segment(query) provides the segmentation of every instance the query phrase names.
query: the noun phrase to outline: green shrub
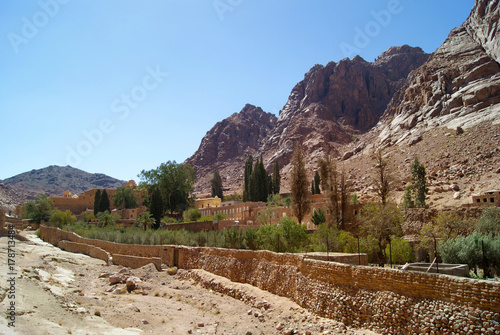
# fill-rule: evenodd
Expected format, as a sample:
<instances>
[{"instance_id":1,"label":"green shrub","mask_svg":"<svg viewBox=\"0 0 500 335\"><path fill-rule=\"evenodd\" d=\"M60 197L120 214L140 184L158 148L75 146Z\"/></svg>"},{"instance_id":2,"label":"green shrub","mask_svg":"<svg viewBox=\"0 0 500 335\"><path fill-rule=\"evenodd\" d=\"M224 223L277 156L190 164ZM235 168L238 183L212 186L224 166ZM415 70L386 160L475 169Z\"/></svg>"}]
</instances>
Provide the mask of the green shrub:
<instances>
[{"instance_id":1,"label":"green shrub","mask_svg":"<svg viewBox=\"0 0 500 335\"><path fill-rule=\"evenodd\" d=\"M392 264L402 264L413 261L414 257L413 251L408 241L399 237L395 237L386 248L385 252L387 256L390 256L390 260Z\"/></svg>"}]
</instances>

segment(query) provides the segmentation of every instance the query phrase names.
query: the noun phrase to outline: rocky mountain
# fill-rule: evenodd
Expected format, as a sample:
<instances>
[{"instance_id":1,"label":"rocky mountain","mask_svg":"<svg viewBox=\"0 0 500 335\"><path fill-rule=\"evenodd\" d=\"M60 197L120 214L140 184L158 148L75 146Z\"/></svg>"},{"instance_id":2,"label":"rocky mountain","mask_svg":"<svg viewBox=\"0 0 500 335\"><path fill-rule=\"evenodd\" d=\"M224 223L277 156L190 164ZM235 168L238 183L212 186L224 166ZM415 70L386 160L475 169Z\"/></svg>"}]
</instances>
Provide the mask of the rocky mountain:
<instances>
[{"instance_id":1,"label":"rocky mountain","mask_svg":"<svg viewBox=\"0 0 500 335\"><path fill-rule=\"evenodd\" d=\"M100 173L90 173L68 166L63 167L59 166L50 166L45 168L32 170L6 179L2 181L4 186L9 194L15 194L16 198L13 201L19 204L27 200L35 199L37 194L42 193L49 195L62 196L64 192L68 190L74 194L77 194L92 188L114 188L125 185L125 181L119 180Z\"/></svg>"},{"instance_id":2,"label":"rocky mountain","mask_svg":"<svg viewBox=\"0 0 500 335\"><path fill-rule=\"evenodd\" d=\"M429 56L420 49L407 46L390 48L379 56L374 63L367 62L360 57L345 59L337 63L331 62L325 66L315 65L293 89L286 104L280 113L278 118L252 105L246 105L242 111L216 124L205 136L195 154L185 161L194 167L198 175L197 191L207 190L212 173L218 169L225 180L225 185L229 185L233 188L241 187L240 179L244 160L250 155L263 155L269 169L276 159L281 166L286 166L289 162L294 145L300 140L310 157L316 155L326 147L335 150L341 145L352 141L354 135L365 132L376 124L394 93L400 88L409 72L423 64Z\"/></svg>"},{"instance_id":3,"label":"rocky mountain","mask_svg":"<svg viewBox=\"0 0 500 335\"><path fill-rule=\"evenodd\" d=\"M203 138L198 150L191 157L186 160L195 170L198 178L197 185L197 189L206 188L210 186L209 182L215 170L223 171L222 175L224 176L226 182L233 182L239 179L241 170L233 168L242 164L248 155L258 155L263 142L269 135L276 123L277 117L273 114L265 112L259 107L248 104L238 113L234 113L229 117L219 122L210 130L206 134Z\"/></svg>"},{"instance_id":4,"label":"rocky mountain","mask_svg":"<svg viewBox=\"0 0 500 335\"><path fill-rule=\"evenodd\" d=\"M425 131L444 125L453 128L459 127L466 129L486 121L500 122L500 88L499 43L496 34L499 10L498 1L478 1L466 22L461 26L453 30L443 44L438 48L424 65L410 75L400 91L395 95L387 108L379 126L381 130L380 139L386 145L407 141L416 141Z\"/></svg>"},{"instance_id":5,"label":"rocky mountain","mask_svg":"<svg viewBox=\"0 0 500 335\"><path fill-rule=\"evenodd\" d=\"M410 72L424 63L430 57L419 48L413 48L406 45L401 47L392 47L380 55L373 63L367 62L358 56L351 59L344 59L337 63L331 62L325 66L315 65L293 89L285 106L280 112L276 126L262 148L269 161L268 164L272 164L277 159L283 167L289 162L290 152L297 142L301 142L309 156L314 156L325 147L338 152L339 146L351 142L354 135L366 132L376 125L395 92L399 89Z\"/></svg>"}]
</instances>

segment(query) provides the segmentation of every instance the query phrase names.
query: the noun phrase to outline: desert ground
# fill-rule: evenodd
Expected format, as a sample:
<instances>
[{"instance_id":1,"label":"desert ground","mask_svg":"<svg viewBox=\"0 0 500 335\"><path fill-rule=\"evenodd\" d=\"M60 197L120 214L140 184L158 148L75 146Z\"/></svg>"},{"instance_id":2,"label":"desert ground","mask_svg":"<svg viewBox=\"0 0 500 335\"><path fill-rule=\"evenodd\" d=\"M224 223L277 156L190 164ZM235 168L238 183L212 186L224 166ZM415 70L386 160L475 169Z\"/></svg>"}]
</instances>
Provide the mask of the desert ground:
<instances>
[{"instance_id":1,"label":"desert ground","mask_svg":"<svg viewBox=\"0 0 500 335\"><path fill-rule=\"evenodd\" d=\"M21 232L27 241L16 240L15 250L15 270L17 274L13 292L8 284L8 272L7 237L0 237L0 264L2 264L0 294L3 316L0 320L0 334L117 334L121 335L136 334L350 334L377 334L368 330L350 328L341 323L314 315L290 300L258 289L250 285L236 283L201 270L187 271L157 271L152 264L138 269L130 269L106 263L82 254L69 253L42 241L32 232ZM135 277L136 288L129 292L125 283L119 282L111 285L111 279ZM16 313L14 327L9 327L7 310L11 301L15 302ZM239 299L234 298L224 292L238 292ZM201 284L210 282L213 290ZM15 299L8 298L11 293L15 294Z\"/></svg>"}]
</instances>

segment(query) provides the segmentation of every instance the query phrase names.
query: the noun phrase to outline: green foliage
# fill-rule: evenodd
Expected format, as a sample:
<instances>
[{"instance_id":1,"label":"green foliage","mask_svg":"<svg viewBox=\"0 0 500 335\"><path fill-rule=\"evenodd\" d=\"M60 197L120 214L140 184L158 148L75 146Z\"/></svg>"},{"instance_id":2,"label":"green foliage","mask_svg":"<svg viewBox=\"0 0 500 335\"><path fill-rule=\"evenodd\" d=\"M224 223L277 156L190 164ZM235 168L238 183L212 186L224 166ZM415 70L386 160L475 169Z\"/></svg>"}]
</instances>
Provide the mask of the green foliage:
<instances>
[{"instance_id":1,"label":"green foliage","mask_svg":"<svg viewBox=\"0 0 500 335\"><path fill-rule=\"evenodd\" d=\"M52 206L52 200L44 194L37 194L35 201L29 201L21 206L21 217L24 219L28 219L34 222L39 223L42 221L47 221L50 217L50 213Z\"/></svg>"},{"instance_id":2,"label":"green foliage","mask_svg":"<svg viewBox=\"0 0 500 335\"><path fill-rule=\"evenodd\" d=\"M270 193L274 194L276 195L280 193L281 179L280 174L280 170L279 165L277 161L275 161L273 168L272 180L271 184L271 188Z\"/></svg>"},{"instance_id":3,"label":"green foliage","mask_svg":"<svg viewBox=\"0 0 500 335\"><path fill-rule=\"evenodd\" d=\"M351 197L351 203L355 205L359 204L359 202L358 197L356 192L354 192Z\"/></svg>"},{"instance_id":4,"label":"green foliage","mask_svg":"<svg viewBox=\"0 0 500 335\"><path fill-rule=\"evenodd\" d=\"M228 247L232 249L241 249L245 246L244 245L245 238L242 230L235 227L231 227L223 230L223 236L225 243L224 247Z\"/></svg>"},{"instance_id":5,"label":"green foliage","mask_svg":"<svg viewBox=\"0 0 500 335\"><path fill-rule=\"evenodd\" d=\"M291 206L292 202L292 201L291 197L288 196L284 198L283 201L284 207L289 208Z\"/></svg>"},{"instance_id":6,"label":"green foliage","mask_svg":"<svg viewBox=\"0 0 500 335\"><path fill-rule=\"evenodd\" d=\"M321 209L319 209L314 211L312 217L312 221L314 225L318 226L326 222L326 216L325 212Z\"/></svg>"},{"instance_id":7,"label":"green foliage","mask_svg":"<svg viewBox=\"0 0 500 335\"><path fill-rule=\"evenodd\" d=\"M147 230L147 228L149 228L153 227L154 224L155 226L156 221L152 214L150 212L146 211L138 216L135 221L137 224L145 230Z\"/></svg>"},{"instance_id":8,"label":"green foliage","mask_svg":"<svg viewBox=\"0 0 500 335\"><path fill-rule=\"evenodd\" d=\"M320 186L321 182L321 179L319 174L318 171L315 171L315 174L313 179L312 190L312 194L321 194Z\"/></svg>"},{"instance_id":9,"label":"green foliage","mask_svg":"<svg viewBox=\"0 0 500 335\"><path fill-rule=\"evenodd\" d=\"M259 201L266 202L268 197L269 191L269 177L267 172L264 166L262 156L259 161L259 158L256 162L249 178L249 186L247 194L249 201Z\"/></svg>"},{"instance_id":10,"label":"green foliage","mask_svg":"<svg viewBox=\"0 0 500 335\"><path fill-rule=\"evenodd\" d=\"M271 220L274 214L274 208L272 207L266 207L266 208L258 212L257 218L263 225L267 225L272 223Z\"/></svg>"},{"instance_id":11,"label":"green foliage","mask_svg":"<svg viewBox=\"0 0 500 335\"><path fill-rule=\"evenodd\" d=\"M415 208L415 204L412 197L412 192L413 188L412 185L408 185L407 187L406 185L404 196L403 194L402 204L403 208Z\"/></svg>"},{"instance_id":12,"label":"green foliage","mask_svg":"<svg viewBox=\"0 0 500 335\"><path fill-rule=\"evenodd\" d=\"M314 251L325 252L340 251L337 236L338 238L338 230L330 226L325 223L319 225L318 229L314 231L311 237L314 247L313 246Z\"/></svg>"},{"instance_id":13,"label":"green foliage","mask_svg":"<svg viewBox=\"0 0 500 335\"><path fill-rule=\"evenodd\" d=\"M99 212L97 215L98 221L100 226L114 226L117 221L120 220L120 215L118 214L110 214L110 212L109 211L105 211L103 212Z\"/></svg>"},{"instance_id":14,"label":"green foliage","mask_svg":"<svg viewBox=\"0 0 500 335\"><path fill-rule=\"evenodd\" d=\"M200 211L196 208L190 208L183 213L184 222L195 222L199 220L202 216Z\"/></svg>"},{"instance_id":15,"label":"green foliage","mask_svg":"<svg viewBox=\"0 0 500 335\"><path fill-rule=\"evenodd\" d=\"M155 222L152 226L153 229L158 229L160 225L162 216L163 216L164 212L164 208L163 206L164 204L161 193L158 188L159 187L153 187L151 195L151 199L149 203L149 211L154 219Z\"/></svg>"},{"instance_id":16,"label":"green foliage","mask_svg":"<svg viewBox=\"0 0 500 335\"><path fill-rule=\"evenodd\" d=\"M415 157L413 164L411 168L413 186L415 202L415 206L419 208L426 208L425 197L429 190L426 186L426 170L423 164L420 164L417 157Z\"/></svg>"},{"instance_id":17,"label":"green foliage","mask_svg":"<svg viewBox=\"0 0 500 335\"><path fill-rule=\"evenodd\" d=\"M307 178L307 173L305 167L305 159L301 145L299 143L294 151L291 163L292 169L290 176L291 189L292 209L293 214L297 217L299 223L301 223L303 218L306 216L310 209L310 199L309 184Z\"/></svg>"},{"instance_id":18,"label":"green foliage","mask_svg":"<svg viewBox=\"0 0 500 335\"><path fill-rule=\"evenodd\" d=\"M210 182L211 186L211 196L214 197L216 196L223 200L223 189L222 180L220 174L218 170L217 169L214 173L213 177Z\"/></svg>"},{"instance_id":19,"label":"green foliage","mask_svg":"<svg viewBox=\"0 0 500 335\"><path fill-rule=\"evenodd\" d=\"M148 171L142 170L139 176L141 179L141 185L147 188L151 195L153 188L158 188L162 198L163 204L163 209L171 213L184 211L192 202L191 195L193 191L193 186L196 180L196 175L194 169L188 164L178 164L174 161L169 161L156 168Z\"/></svg>"},{"instance_id":20,"label":"green foliage","mask_svg":"<svg viewBox=\"0 0 500 335\"><path fill-rule=\"evenodd\" d=\"M386 260L385 249L392 235L398 236L402 236L401 225L403 221L403 215L400 209L394 204L388 202L385 206L377 203L368 203L363 208L361 218L361 231L366 234L372 236L378 242L377 261L382 267Z\"/></svg>"},{"instance_id":21,"label":"green foliage","mask_svg":"<svg viewBox=\"0 0 500 335\"><path fill-rule=\"evenodd\" d=\"M92 212L85 211L81 213L80 216L84 222L89 222L96 217L95 216Z\"/></svg>"},{"instance_id":22,"label":"green foliage","mask_svg":"<svg viewBox=\"0 0 500 335\"><path fill-rule=\"evenodd\" d=\"M248 249L255 250L257 249L258 238L257 229L251 228L247 228L245 231L244 236L244 240L246 245Z\"/></svg>"},{"instance_id":23,"label":"green foliage","mask_svg":"<svg viewBox=\"0 0 500 335\"><path fill-rule=\"evenodd\" d=\"M243 197L242 195L235 192L236 193L231 194L227 196L224 196L225 201L243 201Z\"/></svg>"},{"instance_id":24,"label":"green foliage","mask_svg":"<svg viewBox=\"0 0 500 335\"><path fill-rule=\"evenodd\" d=\"M250 181L252 173L253 167L253 157L250 155L247 159L245 163L244 172L244 185L243 200L244 202L249 201L250 201L251 193Z\"/></svg>"},{"instance_id":25,"label":"green foliage","mask_svg":"<svg viewBox=\"0 0 500 335\"><path fill-rule=\"evenodd\" d=\"M101 192L98 188L94 196L94 216L96 216L99 211L99 205L101 194Z\"/></svg>"},{"instance_id":26,"label":"green foliage","mask_svg":"<svg viewBox=\"0 0 500 335\"><path fill-rule=\"evenodd\" d=\"M61 211L57 209L52 212L49 221L52 222L60 224L57 226L72 224L76 221L76 217L72 214L70 210L62 211Z\"/></svg>"},{"instance_id":27,"label":"green foliage","mask_svg":"<svg viewBox=\"0 0 500 335\"><path fill-rule=\"evenodd\" d=\"M476 225L476 229L479 233L484 234L491 233L495 237L500 237L500 207L488 207L483 209L481 216Z\"/></svg>"},{"instance_id":28,"label":"green foliage","mask_svg":"<svg viewBox=\"0 0 500 335\"><path fill-rule=\"evenodd\" d=\"M279 220L279 229L283 237L284 245L284 252L295 252L299 251L302 247L303 243L307 240L307 234L305 226L297 223L297 222L289 217L285 216Z\"/></svg>"},{"instance_id":29,"label":"green foliage","mask_svg":"<svg viewBox=\"0 0 500 335\"><path fill-rule=\"evenodd\" d=\"M396 237L390 241L390 245L386 246L385 254L390 256L390 262L393 264L402 264L413 261L414 258L413 251L408 241L400 237Z\"/></svg>"},{"instance_id":30,"label":"green foliage","mask_svg":"<svg viewBox=\"0 0 500 335\"><path fill-rule=\"evenodd\" d=\"M357 239L350 233L346 231L342 230L340 230L337 237L339 251L346 253L357 253L358 251L357 243Z\"/></svg>"},{"instance_id":31,"label":"green foliage","mask_svg":"<svg viewBox=\"0 0 500 335\"><path fill-rule=\"evenodd\" d=\"M115 207L119 208L121 207L127 209L137 208L138 207L137 196L133 189L130 187L124 186L116 188L116 193L115 193L112 198L113 198L113 203Z\"/></svg>"},{"instance_id":32,"label":"green foliage","mask_svg":"<svg viewBox=\"0 0 500 335\"><path fill-rule=\"evenodd\" d=\"M324 192L328 199L328 208L331 214L331 220L327 223L331 226L337 226L341 221L341 207L340 205L341 197L339 197L338 176L336 164L334 160L331 155L325 153L325 156L318 161L319 168L319 172L321 177L322 188Z\"/></svg>"},{"instance_id":33,"label":"green foliage","mask_svg":"<svg viewBox=\"0 0 500 335\"><path fill-rule=\"evenodd\" d=\"M268 197L266 206L267 205L269 207L284 207L285 205L285 204L284 200L280 194L270 194Z\"/></svg>"},{"instance_id":34,"label":"green foliage","mask_svg":"<svg viewBox=\"0 0 500 335\"><path fill-rule=\"evenodd\" d=\"M105 188L101 193L99 200L98 211L99 212L106 212L106 211L110 212L110 202L109 197Z\"/></svg>"},{"instance_id":35,"label":"green foliage","mask_svg":"<svg viewBox=\"0 0 500 335\"><path fill-rule=\"evenodd\" d=\"M457 264L468 264L469 268L476 272L476 268L480 267L481 268L485 267L485 277L493 277L493 269L498 275L500 272L500 239L491 234L483 234L477 231L468 236L459 236L439 244L438 250L443 260L443 262ZM483 250L484 252L484 259L483 256Z\"/></svg>"}]
</instances>

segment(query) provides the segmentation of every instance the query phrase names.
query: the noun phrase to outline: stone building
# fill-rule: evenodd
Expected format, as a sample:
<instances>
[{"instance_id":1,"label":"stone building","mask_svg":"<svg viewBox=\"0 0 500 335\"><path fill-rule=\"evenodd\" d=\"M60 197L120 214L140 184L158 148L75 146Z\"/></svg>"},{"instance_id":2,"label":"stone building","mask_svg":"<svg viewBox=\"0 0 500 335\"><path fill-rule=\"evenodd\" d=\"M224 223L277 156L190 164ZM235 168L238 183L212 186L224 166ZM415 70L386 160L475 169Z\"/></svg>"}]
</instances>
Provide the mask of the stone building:
<instances>
[{"instance_id":1,"label":"stone building","mask_svg":"<svg viewBox=\"0 0 500 335\"><path fill-rule=\"evenodd\" d=\"M500 190L491 190L479 195L472 196L472 199L473 205L480 206L485 205L500 206Z\"/></svg>"}]
</instances>

